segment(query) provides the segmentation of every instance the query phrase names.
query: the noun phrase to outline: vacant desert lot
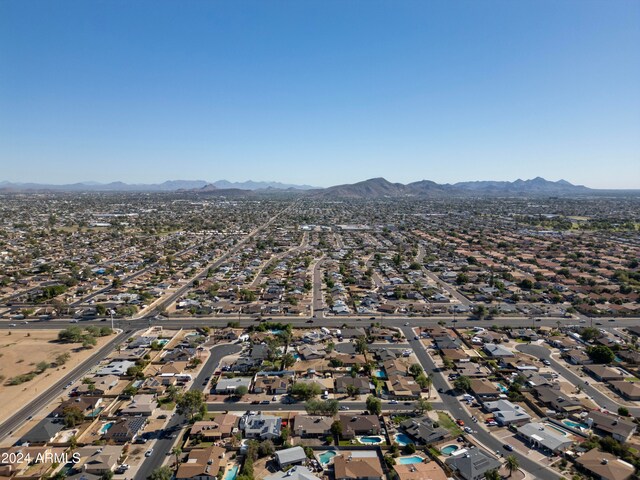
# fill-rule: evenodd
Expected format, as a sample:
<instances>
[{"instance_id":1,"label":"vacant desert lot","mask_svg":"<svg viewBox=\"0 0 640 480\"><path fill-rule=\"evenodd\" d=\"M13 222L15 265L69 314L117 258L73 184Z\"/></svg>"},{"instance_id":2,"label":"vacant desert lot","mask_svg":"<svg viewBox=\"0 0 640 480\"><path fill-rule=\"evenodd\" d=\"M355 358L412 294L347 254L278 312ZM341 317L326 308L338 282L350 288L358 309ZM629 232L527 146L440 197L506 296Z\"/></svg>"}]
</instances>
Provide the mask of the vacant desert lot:
<instances>
[{"instance_id":1,"label":"vacant desert lot","mask_svg":"<svg viewBox=\"0 0 640 480\"><path fill-rule=\"evenodd\" d=\"M5 420L39 394L43 392L58 380L110 340L113 336L98 338L98 345L89 350L81 349L79 344L62 344L54 342L57 338L58 330L14 330L14 331L0 331L0 406L0 422ZM64 366L49 368L31 380L20 385L8 386L7 381L13 377L35 371L37 363L43 361L52 363L56 356L65 352L69 352L71 356Z\"/></svg>"}]
</instances>

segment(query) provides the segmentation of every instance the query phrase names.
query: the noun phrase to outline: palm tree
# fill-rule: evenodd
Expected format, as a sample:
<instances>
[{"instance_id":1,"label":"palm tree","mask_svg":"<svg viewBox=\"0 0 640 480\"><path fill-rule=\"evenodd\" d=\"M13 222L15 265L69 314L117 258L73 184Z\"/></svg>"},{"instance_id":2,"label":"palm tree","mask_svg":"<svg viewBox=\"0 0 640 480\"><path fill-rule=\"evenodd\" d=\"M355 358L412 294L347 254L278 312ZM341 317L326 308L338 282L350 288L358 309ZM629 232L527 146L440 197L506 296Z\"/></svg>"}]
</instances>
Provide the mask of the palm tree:
<instances>
[{"instance_id":1,"label":"palm tree","mask_svg":"<svg viewBox=\"0 0 640 480\"><path fill-rule=\"evenodd\" d=\"M513 455L510 455L506 457L506 467L509 471L509 476L510 478L513 472L513 471L517 471L519 468L519 462L517 458Z\"/></svg>"},{"instance_id":2,"label":"palm tree","mask_svg":"<svg viewBox=\"0 0 640 480\"><path fill-rule=\"evenodd\" d=\"M171 453L176 456L175 457L175 465L176 473L179 467L180 456L182 453L182 449L178 446L172 448Z\"/></svg>"},{"instance_id":3,"label":"palm tree","mask_svg":"<svg viewBox=\"0 0 640 480\"><path fill-rule=\"evenodd\" d=\"M501 480L501 477L497 469L493 469L486 472L485 471L484 479L487 480Z\"/></svg>"},{"instance_id":4,"label":"palm tree","mask_svg":"<svg viewBox=\"0 0 640 480\"><path fill-rule=\"evenodd\" d=\"M433 385L433 378L431 373L428 373L426 376L426 381L425 379L424 383L428 391L428 398L430 398L432 383Z\"/></svg>"}]
</instances>

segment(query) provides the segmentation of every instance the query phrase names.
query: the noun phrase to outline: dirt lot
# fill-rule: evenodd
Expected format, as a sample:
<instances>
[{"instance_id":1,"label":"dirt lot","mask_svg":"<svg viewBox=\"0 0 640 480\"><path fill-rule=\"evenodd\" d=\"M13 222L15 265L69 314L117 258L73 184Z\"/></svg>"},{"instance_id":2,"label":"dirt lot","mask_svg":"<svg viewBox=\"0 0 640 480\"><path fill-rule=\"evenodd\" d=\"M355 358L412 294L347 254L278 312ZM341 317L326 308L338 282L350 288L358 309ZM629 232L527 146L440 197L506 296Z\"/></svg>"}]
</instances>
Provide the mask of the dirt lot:
<instances>
[{"instance_id":1,"label":"dirt lot","mask_svg":"<svg viewBox=\"0 0 640 480\"><path fill-rule=\"evenodd\" d=\"M0 423L9 417L36 396L43 392L80 363L95 352L110 340L111 336L99 338L97 346L90 350L78 349L79 345L60 344L52 341L57 339L58 330L35 330L29 331L21 330L17 331L1 332L0 337L0 403L3 407L0 411ZM29 381L19 385L9 386L6 382L13 377L33 372L37 363L42 361L53 362L56 356L65 352L70 353L71 357L64 366L49 368Z\"/></svg>"}]
</instances>

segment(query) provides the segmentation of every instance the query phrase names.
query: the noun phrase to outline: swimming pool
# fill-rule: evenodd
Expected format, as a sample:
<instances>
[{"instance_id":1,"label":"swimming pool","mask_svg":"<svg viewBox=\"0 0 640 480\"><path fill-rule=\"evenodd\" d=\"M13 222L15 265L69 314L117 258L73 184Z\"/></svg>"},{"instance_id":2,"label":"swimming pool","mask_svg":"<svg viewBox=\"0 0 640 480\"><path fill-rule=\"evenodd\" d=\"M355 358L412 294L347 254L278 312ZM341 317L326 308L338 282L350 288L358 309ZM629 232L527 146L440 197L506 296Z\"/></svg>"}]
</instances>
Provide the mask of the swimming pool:
<instances>
[{"instance_id":1,"label":"swimming pool","mask_svg":"<svg viewBox=\"0 0 640 480\"><path fill-rule=\"evenodd\" d=\"M381 379L386 379L387 377L386 373L381 369L377 369L372 372L375 377Z\"/></svg>"},{"instance_id":2,"label":"swimming pool","mask_svg":"<svg viewBox=\"0 0 640 480\"><path fill-rule=\"evenodd\" d=\"M338 454L334 451L326 451L318 455L319 460L322 465L326 465L330 462L333 457L337 455Z\"/></svg>"},{"instance_id":3,"label":"swimming pool","mask_svg":"<svg viewBox=\"0 0 640 480\"><path fill-rule=\"evenodd\" d=\"M425 460L422 456L414 455L415 456L404 457L400 457L396 459L397 463L402 465L409 464L421 463Z\"/></svg>"},{"instance_id":4,"label":"swimming pool","mask_svg":"<svg viewBox=\"0 0 640 480\"><path fill-rule=\"evenodd\" d=\"M115 422L107 422L109 423L105 423L99 430L100 434L104 434L111 428L114 423Z\"/></svg>"},{"instance_id":5,"label":"swimming pool","mask_svg":"<svg viewBox=\"0 0 640 480\"><path fill-rule=\"evenodd\" d=\"M589 426L583 423L580 423L565 419L561 422L569 427L574 428L579 430L582 429L589 429Z\"/></svg>"},{"instance_id":6,"label":"swimming pool","mask_svg":"<svg viewBox=\"0 0 640 480\"><path fill-rule=\"evenodd\" d=\"M365 437L360 437L359 436L358 441L363 444L367 444L371 445L378 444L382 443L384 440L382 437L378 436L363 436Z\"/></svg>"},{"instance_id":7,"label":"swimming pool","mask_svg":"<svg viewBox=\"0 0 640 480\"><path fill-rule=\"evenodd\" d=\"M451 456L455 451L459 449L459 446L457 445L449 445L441 449L441 453L445 455Z\"/></svg>"},{"instance_id":8,"label":"swimming pool","mask_svg":"<svg viewBox=\"0 0 640 480\"><path fill-rule=\"evenodd\" d=\"M503 392L501 393L506 393L508 392L508 388L502 384L500 382L497 387L499 391Z\"/></svg>"},{"instance_id":9,"label":"swimming pool","mask_svg":"<svg viewBox=\"0 0 640 480\"><path fill-rule=\"evenodd\" d=\"M239 465L235 464L228 470L224 476L224 480L235 480L236 477L239 469Z\"/></svg>"},{"instance_id":10,"label":"swimming pool","mask_svg":"<svg viewBox=\"0 0 640 480\"><path fill-rule=\"evenodd\" d=\"M564 436L569 436L569 432L566 431L561 428L554 425L555 424L548 423L544 423L545 426L549 428L554 430Z\"/></svg>"},{"instance_id":11,"label":"swimming pool","mask_svg":"<svg viewBox=\"0 0 640 480\"><path fill-rule=\"evenodd\" d=\"M409 444L413 444L414 443L412 439L405 434L401 433L398 433L394 435L394 439L396 443L400 446L405 446Z\"/></svg>"}]
</instances>

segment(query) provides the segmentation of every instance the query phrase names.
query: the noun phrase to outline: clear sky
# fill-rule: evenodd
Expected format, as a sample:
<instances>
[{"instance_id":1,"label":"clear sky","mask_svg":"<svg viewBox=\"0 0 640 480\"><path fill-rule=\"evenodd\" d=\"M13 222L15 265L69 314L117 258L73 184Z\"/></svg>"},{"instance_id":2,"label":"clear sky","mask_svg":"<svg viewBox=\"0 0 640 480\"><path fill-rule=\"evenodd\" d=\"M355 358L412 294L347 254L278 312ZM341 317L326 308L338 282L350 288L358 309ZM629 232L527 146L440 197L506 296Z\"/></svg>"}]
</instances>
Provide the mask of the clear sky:
<instances>
[{"instance_id":1,"label":"clear sky","mask_svg":"<svg viewBox=\"0 0 640 480\"><path fill-rule=\"evenodd\" d=\"M100 0L57 1L0 0L0 180L62 183L91 180L155 183L170 179L273 180L326 186L380 176L402 182L429 179L439 182L544 177L552 180L563 179L593 187L640 188L640 2L636 0L473 0L413 1L339 0L178 1Z\"/></svg>"}]
</instances>

